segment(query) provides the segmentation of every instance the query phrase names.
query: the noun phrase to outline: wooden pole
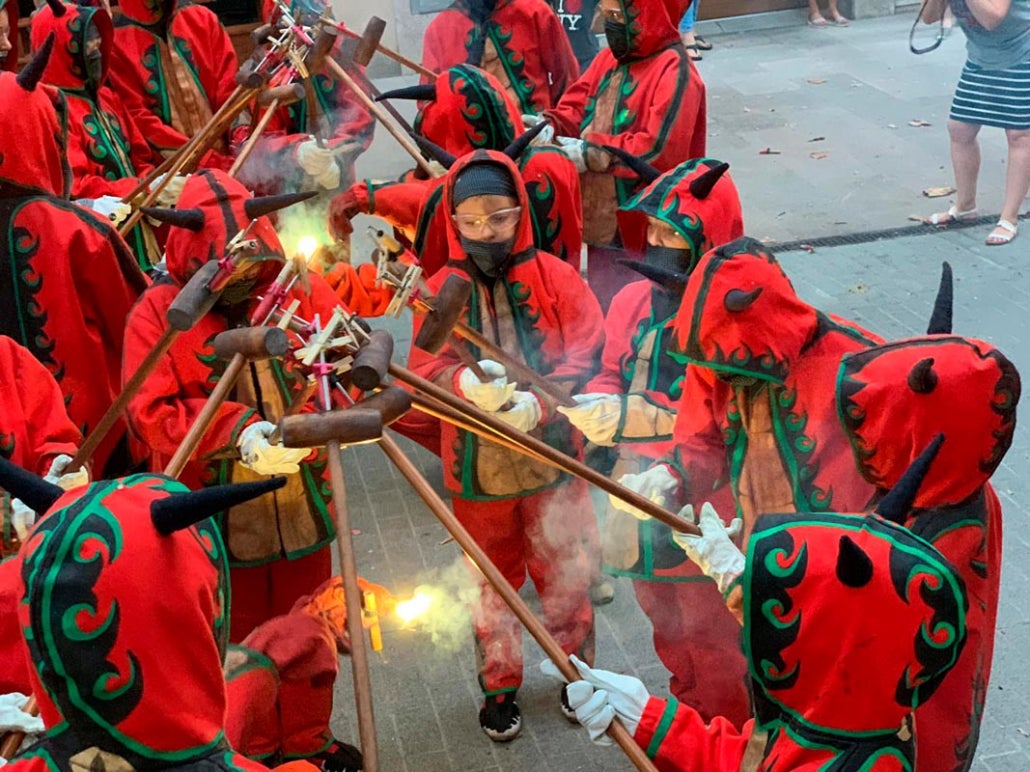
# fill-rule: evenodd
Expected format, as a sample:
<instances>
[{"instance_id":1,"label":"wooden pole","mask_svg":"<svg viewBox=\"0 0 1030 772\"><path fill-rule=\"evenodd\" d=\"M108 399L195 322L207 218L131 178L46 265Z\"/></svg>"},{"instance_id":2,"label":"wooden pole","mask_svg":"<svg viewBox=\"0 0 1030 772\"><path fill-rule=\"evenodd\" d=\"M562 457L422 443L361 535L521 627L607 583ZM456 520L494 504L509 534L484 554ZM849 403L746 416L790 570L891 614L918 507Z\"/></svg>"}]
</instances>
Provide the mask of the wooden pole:
<instances>
[{"instance_id":1,"label":"wooden pole","mask_svg":"<svg viewBox=\"0 0 1030 772\"><path fill-rule=\"evenodd\" d=\"M251 133L232 165L228 172L229 176L235 177L235 176L249 157L266 128L268 124L273 117L280 103L280 99L273 99Z\"/></svg>"},{"instance_id":2,"label":"wooden pole","mask_svg":"<svg viewBox=\"0 0 1030 772\"><path fill-rule=\"evenodd\" d=\"M569 660L568 656L479 545L461 524L448 506L419 472L390 436L384 434L378 443L385 454L414 489L441 523L508 606L558 669L569 682L581 680L578 672ZM616 742L638 770L650 772L657 769L621 723L616 718L609 727L608 733Z\"/></svg>"},{"instance_id":3,"label":"wooden pole","mask_svg":"<svg viewBox=\"0 0 1030 772\"><path fill-rule=\"evenodd\" d=\"M475 422L488 428L490 432L502 434L547 460L567 473L574 475L641 510L648 515L677 531L697 536L702 535L698 526L670 512L644 496L623 486L584 464L568 456L527 433L520 431L401 366L391 363L389 372L392 376L462 414L474 418ZM492 434L483 432L488 439L493 439Z\"/></svg>"},{"instance_id":4,"label":"wooden pole","mask_svg":"<svg viewBox=\"0 0 1030 772\"><path fill-rule=\"evenodd\" d=\"M410 138L400 132L389 119L382 106L375 102L363 91L349 74L331 57L326 57L325 63L333 73L335 77L351 89L360 102L365 106L411 156L419 167L431 178L435 176L430 167L418 148Z\"/></svg>"},{"instance_id":5,"label":"wooden pole","mask_svg":"<svg viewBox=\"0 0 1030 772\"><path fill-rule=\"evenodd\" d=\"M16 755L25 737L25 733L18 731L11 731L4 738L0 750L0 757L9 761ZM39 715L39 708L38 703L34 695L30 695L22 710L30 715L35 716Z\"/></svg>"},{"instance_id":6,"label":"wooden pole","mask_svg":"<svg viewBox=\"0 0 1030 772\"><path fill-rule=\"evenodd\" d=\"M368 772L377 772L378 766L376 731L367 653L361 611L362 605L348 509L340 443L334 439L326 444L336 523L337 536L336 540L347 611L346 620L350 643L351 668L358 718L359 735L364 768Z\"/></svg>"},{"instance_id":7,"label":"wooden pole","mask_svg":"<svg viewBox=\"0 0 1030 772\"><path fill-rule=\"evenodd\" d=\"M381 44L376 44L376 51L407 67L413 71L427 78L434 79L437 77L437 73L406 57L399 53ZM335 29L345 35L354 39L360 40L362 35L346 27L341 23L335 26Z\"/></svg>"},{"instance_id":8,"label":"wooden pole","mask_svg":"<svg viewBox=\"0 0 1030 772\"><path fill-rule=\"evenodd\" d=\"M164 474L177 479L186 464L192 456L218 411L227 398L247 361L245 355L237 353L233 356L194 422L164 470Z\"/></svg>"}]
</instances>

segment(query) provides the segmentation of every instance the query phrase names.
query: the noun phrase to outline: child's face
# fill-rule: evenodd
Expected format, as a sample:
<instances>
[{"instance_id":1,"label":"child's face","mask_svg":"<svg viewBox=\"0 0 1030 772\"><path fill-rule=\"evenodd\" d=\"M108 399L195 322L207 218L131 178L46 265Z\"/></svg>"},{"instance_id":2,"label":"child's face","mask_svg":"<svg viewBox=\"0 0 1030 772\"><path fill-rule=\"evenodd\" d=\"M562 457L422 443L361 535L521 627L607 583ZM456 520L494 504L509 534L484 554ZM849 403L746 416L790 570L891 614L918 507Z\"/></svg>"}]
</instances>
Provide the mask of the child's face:
<instances>
[{"instance_id":1,"label":"child's face","mask_svg":"<svg viewBox=\"0 0 1030 772\"><path fill-rule=\"evenodd\" d=\"M507 240L513 236L520 220L521 210L516 199L502 195L479 195L465 199L455 207L453 218L459 233L467 238L484 242L498 242Z\"/></svg>"}]
</instances>

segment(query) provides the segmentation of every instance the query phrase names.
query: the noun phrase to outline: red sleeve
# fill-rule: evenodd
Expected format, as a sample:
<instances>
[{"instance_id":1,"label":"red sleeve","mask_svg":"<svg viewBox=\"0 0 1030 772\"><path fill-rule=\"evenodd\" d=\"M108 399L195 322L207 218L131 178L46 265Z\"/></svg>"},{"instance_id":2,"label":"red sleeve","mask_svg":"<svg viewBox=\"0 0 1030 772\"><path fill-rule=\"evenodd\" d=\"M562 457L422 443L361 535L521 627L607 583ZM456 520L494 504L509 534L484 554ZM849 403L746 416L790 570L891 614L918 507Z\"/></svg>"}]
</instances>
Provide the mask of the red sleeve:
<instances>
[{"instance_id":1,"label":"red sleeve","mask_svg":"<svg viewBox=\"0 0 1030 772\"><path fill-rule=\"evenodd\" d=\"M187 334L179 337L153 370L129 405L127 415L132 431L156 456L170 458L206 403L206 399L199 396L203 385L188 378L188 363L198 354L189 346L192 335ZM158 287L143 296L131 314L125 332L123 383L134 373L166 328L164 313L168 303L156 304L154 295L168 296L170 288ZM201 441L193 457L200 458L225 450L232 449L243 427L260 419L252 409L240 403L226 401L220 408Z\"/></svg>"},{"instance_id":2,"label":"red sleeve","mask_svg":"<svg viewBox=\"0 0 1030 772\"><path fill-rule=\"evenodd\" d=\"M587 106L603 73L614 66L615 62L608 49L603 49L597 56L585 72L573 83L568 87L555 108L544 112L555 126L555 134L562 136L579 137Z\"/></svg>"},{"instance_id":3,"label":"red sleeve","mask_svg":"<svg viewBox=\"0 0 1030 772\"><path fill-rule=\"evenodd\" d=\"M621 363L631 352L631 340L634 330L628 327L637 320L633 319L636 293L633 289L636 282L619 291L614 297L604 320L604 345L602 350L600 370L586 385L582 391L615 394L625 394L626 386L621 371Z\"/></svg>"},{"instance_id":4,"label":"red sleeve","mask_svg":"<svg viewBox=\"0 0 1030 772\"><path fill-rule=\"evenodd\" d=\"M350 263L337 263L324 277L327 284L332 288L340 302L353 313L363 317L378 317L384 314L392 299L394 293L386 286L376 287L376 266L371 263L364 263L355 268Z\"/></svg>"},{"instance_id":5,"label":"red sleeve","mask_svg":"<svg viewBox=\"0 0 1030 772\"><path fill-rule=\"evenodd\" d=\"M382 218L395 227L407 232L412 232L416 229L422 208L440 182L436 180L412 180L407 182L398 182L380 186L373 184L367 184L368 202L368 213Z\"/></svg>"},{"instance_id":6,"label":"red sleeve","mask_svg":"<svg viewBox=\"0 0 1030 772\"><path fill-rule=\"evenodd\" d=\"M204 32L203 43L205 50L204 58L208 65L208 71L215 79L212 88L208 85L207 95L213 113L233 94L237 86L235 79L239 64L231 39L215 13L201 6L195 10L205 12L195 14L203 19L201 26Z\"/></svg>"},{"instance_id":7,"label":"red sleeve","mask_svg":"<svg viewBox=\"0 0 1030 772\"><path fill-rule=\"evenodd\" d=\"M35 459L31 470L43 476L47 473L54 458L62 453L73 456L82 440L81 433L68 416L65 408L63 395L54 377L30 352L9 339L4 338L11 346L14 361L12 371L6 374L20 386L19 396L28 432L29 452L25 458Z\"/></svg>"},{"instance_id":8,"label":"red sleeve","mask_svg":"<svg viewBox=\"0 0 1030 772\"><path fill-rule=\"evenodd\" d=\"M753 720L746 722L742 730L738 730L724 718L717 717L707 725L695 710L672 699L667 700L651 697L633 738L662 772L681 772L685 770L704 770L714 772L740 769L752 731Z\"/></svg>"},{"instance_id":9,"label":"red sleeve","mask_svg":"<svg viewBox=\"0 0 1030 772\"><path fill-rule=\"evenodd\" d=\"M548 254L552 265L557 266L555 273L561 284L556 287L557 315L561 325L561 334L564 345L564 355L561 361L547 377L552 380L576 380L581 387L597 369L597 358L604 343L604 321L598 300L586 283L572 267Z\"/></svg>"},{"instance_id":10,"label":"red sleeve","mask_svg":"<svg viewBox=\"0 0 1030 772\"><path fill-rule=\"evenodd\" d=\"M717 418L717 411L725 409L728 387L722 384L708 372L698 373L702 368L688 366L674 430L675 449L673 467L683 478L688 494L686 500L702 499L725 480L727 471L726 452L722 431Z\"/></svg>"},{"instance_id":11,"label":"red sleeve","mask_svg":"<svg viewBox=\"0 0 1030 772\"><path fill-rule=\"evenodd\" d=\"M449 344L444 345L440 352L435 355L413 345L426 318L423 314L414 314L413 319L412 344L409 354L408 367L416 374L453 392L454 388L450 378L440 377L448 374L453 375L463 364ZM427 282L430 292L435 295L452 270L445 267L433 275ZM467 310L461 319L467 322Z\"/></svg>"},{"instance_id":12,"label":"red sleeve","mask_svg":"<svg viewBox=\"0 0 1030 772\"><path fill-rule=\"evenodd\" d=\"M440 34L443 28L447 26L447 16L452 14L448 11L442 11L427 27L423 36L423 51L422 66L434 73L440 73L452 66L447 60L447 47L446 43L447 37ZM431 83L436 80L423 75L419 77L421 83Z\"/></svg>"},{"instance_id":13,"label":"red sleeve","mask_svg":"<svg viewBox=\"0 0 1030 772\"><path fill-rule=\"evenodd\" d=\"M542 42L541 50L544 56L546 68L551 77L549 105L557 105L568 86L577 80L580 74L579 65L567 35L564 30L558 17L552 8L545 3L541 3L541 9L538 15L538 40Z\"/></svg>"}]
</instances>

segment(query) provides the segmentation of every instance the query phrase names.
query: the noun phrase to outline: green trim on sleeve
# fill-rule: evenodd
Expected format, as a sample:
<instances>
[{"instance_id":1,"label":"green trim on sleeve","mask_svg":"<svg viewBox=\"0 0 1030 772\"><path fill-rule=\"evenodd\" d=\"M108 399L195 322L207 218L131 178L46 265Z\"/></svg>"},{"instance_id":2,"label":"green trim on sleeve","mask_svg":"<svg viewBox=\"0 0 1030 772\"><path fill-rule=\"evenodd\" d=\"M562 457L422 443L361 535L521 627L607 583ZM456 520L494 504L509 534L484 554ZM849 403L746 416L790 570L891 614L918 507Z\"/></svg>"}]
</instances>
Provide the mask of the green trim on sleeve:
<instances>
[{"instance_id":1,"label":"green trim on sleeve","mask_svg":"<svg viewBox=\"0 0 1030 772\"><path fill-rule=\"evenodd\" d=\"M678 700L671 698L667 702L665 709L646 750L646 754L651 760L655 758L666 735L672 724L679 706Z\"/></svg>"}]
</instances>

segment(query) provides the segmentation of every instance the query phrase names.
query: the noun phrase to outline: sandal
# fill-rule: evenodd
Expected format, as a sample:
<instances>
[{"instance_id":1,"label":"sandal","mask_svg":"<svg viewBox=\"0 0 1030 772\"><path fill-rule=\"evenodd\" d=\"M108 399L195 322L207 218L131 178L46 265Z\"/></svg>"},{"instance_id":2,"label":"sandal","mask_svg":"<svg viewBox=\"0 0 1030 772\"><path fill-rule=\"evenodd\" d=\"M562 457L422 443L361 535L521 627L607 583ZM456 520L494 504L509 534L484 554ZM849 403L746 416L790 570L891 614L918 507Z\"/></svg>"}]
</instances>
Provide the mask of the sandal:
<instances>
[{"instance_id":1,"label":"sandal","mask_svg":"<svg viewBox=\"0 0 1030 772\"><path fill-rule=\"evenodd\" d=\"M825 18L820 15L813 17L809 17L808 21L808 25L813 27L820 28L824 28L829 26L829 22Z\"/></svg>"},{"instance_id":2,"label":"sandal","mask_svg":"<svg viewBox=\"0 0 1030 772\"><path fill-rule=\"evenodd\" d=\"M849 26L850 22L847 18L839 14L828 21L833 25L841 27L845 27Z\"/></svg>"},{"instance_id":3,"label":"sandal","mask_svg":"<svg viewBox=\"0 0 1030 772\"><path fill-rule=\"evenodd\" d=\"M687 51L689 60L697 62L700 61L704 58L698 51L699 47L695 44L691 45L684 46Z\"/></svg>"},{"instance_id":4,"label":"sandal","mask_svg":"<svg viewBox=\"0 0 1030 772\"><path fill-rule=\"evenodd\" d=\"M712 50L713 46L710 42L706 41L703 37L695 36L696 47L700 50L707 51Z\"/></svg>"},{"instance_id":5,"label":"sandal","mask_svg":"<svg viewBox=\"0 0 1030 772\"><path fill-rule=\"evenodd\" d=\"M951 205L946 213L935 213L924 219L922 223L942 227L946 227L954 223L970 223L976 221L979 216L976 208L961 212L957 210L957 206Z\"/></svg>"},{"instance_id":6,"label":"sandal","mask_svg":"<svg viewBox=\"0 0 1030 772\"><path fill-rule=\"evenodd\" d=\"M1004 219L999 220L993 232L988 236L985 242L987 246L998 246L1010 243L1017 236L1018 228L1016 224Z\"/></svg>"}]
</instances>

